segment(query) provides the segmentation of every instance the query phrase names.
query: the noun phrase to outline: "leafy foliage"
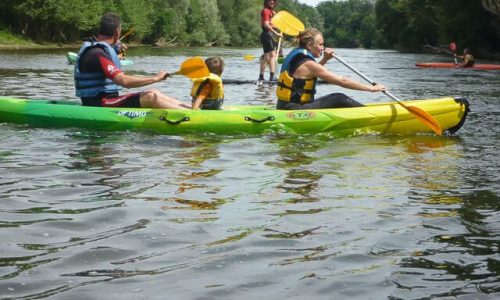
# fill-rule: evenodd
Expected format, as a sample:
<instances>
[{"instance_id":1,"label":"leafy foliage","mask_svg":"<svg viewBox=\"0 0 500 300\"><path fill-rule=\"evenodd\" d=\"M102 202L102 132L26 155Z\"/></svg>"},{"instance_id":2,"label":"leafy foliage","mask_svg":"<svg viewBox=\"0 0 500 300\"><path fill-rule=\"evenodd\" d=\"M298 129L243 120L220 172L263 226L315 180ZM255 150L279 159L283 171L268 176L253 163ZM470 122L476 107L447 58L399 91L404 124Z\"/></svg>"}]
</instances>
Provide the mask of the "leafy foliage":
<instances>
[{"instance_id":1,"label":"leafy foliage","mask_svg":"<svg viewBox=\"0 0 500 300\"><path fill-rule=\"evenodd\" d=\"M456 42L459 48L470 47L478 55L486 55L498 52L498 46L500 38L500 17L485 9L480 0L456 0L452 1L442 0L378 0L375 9L377 24L385 38L386 46L406 51L416 51L423 45L446 45L451 42Z\"/></svg>"},{"instance_id":2,"label":"leafy foliage","mask_svg":"<svg viewBox=\"0 0 500 300\"><path fill-rule=\"evenodd\" d=\"M100 18L103 13L113 11L122 16L124 32L135 29L129 39L146 44L177 44L197 46L215 45L222 46L255 46L259 44L260 28L260 14L263 0L57 0L0 0L0 31L14 33L37 41L60 42L76 42L96 33ZM294 0L280 0L276 10L287 10L299 18L308 27L316 27L324 33L326 44L336 47L394 48L406 51L419 51L422 45L440 46L455 41L460 48L471 47L476 54L499 53L498 45L500 38L500 16L498 0L344 0L323 1L315 8Z\"/></svg>"},{"instance_id":3,"label":"leafy foliage","mask_svg":"<svg viewBox=\"0 0 500 300\"><path fill-rule=\"evenodd\" d=\"M324 19L325 27L324 37L328 45L334 45L337 47L345 47L349 48L362 47L371 48L376 40L377 33L375 25L374 10L374 5L373 1L367 0L351 0L347 1L341 1L323 2L317 7Z\"/></svg>"}]
</instances>

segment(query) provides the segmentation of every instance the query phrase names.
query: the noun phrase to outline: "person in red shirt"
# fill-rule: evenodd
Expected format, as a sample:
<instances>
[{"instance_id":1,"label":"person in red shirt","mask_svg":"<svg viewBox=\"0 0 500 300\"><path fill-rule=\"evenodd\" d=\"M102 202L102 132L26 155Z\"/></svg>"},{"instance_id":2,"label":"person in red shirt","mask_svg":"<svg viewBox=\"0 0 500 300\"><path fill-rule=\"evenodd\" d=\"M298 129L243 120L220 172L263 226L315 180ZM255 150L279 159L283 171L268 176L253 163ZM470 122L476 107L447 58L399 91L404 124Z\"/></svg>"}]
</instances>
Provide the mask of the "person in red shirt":
<instances>
[{"instance_id":1,"label":"person in red shirt","mask_svg":"<svg viewBox=\"0 0 500 300\"><path fill-rule=\"evenodd\" d=\"M283 35L272 25L271 21L272 17L276 14L275 8L277 1L275 0L264 0L264 7L261 12L261 22L262 32L260 38L264 53L264 56L260 63L260 68L259 81L264 80L264 73L268 64L270 71L270 76L269 80L274 80L274 76L276 67L276 52L277 44L274 40L272 34L280 37Z\"/></svg>"},{"instance_id":2,"label":"person in red shirt","mask_svg":"<svg viewBox=\"0 0 500 300\"><path fill-rule=\"evenodd\" d=\"M74 71L75 77L75 82L76 96L81 98L82 104L86 106L123 107L190 109L191 106L164 94L156 89L151 89L144 91L122 95L118 94L121 87L130 88L142 87L165 80L168 76L168 72L162 71L153 76L138 76L128 75L123 72L120 67L120 60L113 46L118 43L121 32L121 18L117 15L113 13L106 13L101 19L101 24L99 34L96 39L85 42L79 52Z\"/></svg>"}]
</instances>

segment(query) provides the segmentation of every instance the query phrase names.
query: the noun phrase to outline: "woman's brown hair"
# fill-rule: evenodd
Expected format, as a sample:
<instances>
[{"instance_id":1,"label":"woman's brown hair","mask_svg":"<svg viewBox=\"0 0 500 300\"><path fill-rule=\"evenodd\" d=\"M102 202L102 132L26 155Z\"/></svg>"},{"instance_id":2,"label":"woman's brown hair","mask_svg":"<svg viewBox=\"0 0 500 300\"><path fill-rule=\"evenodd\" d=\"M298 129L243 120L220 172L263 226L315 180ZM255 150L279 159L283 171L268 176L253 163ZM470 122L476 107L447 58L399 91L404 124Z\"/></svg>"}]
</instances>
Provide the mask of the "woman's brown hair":
<instances>
[{"instance_id":1,"label":"woman's brown hair","mask_svg":"<svg viewBox=\"0 0 500 300\"><path fill-rule=\"evenodd\" d=\"M299 47L305 49L308 44L313 43L315 42L316 36L320 35L321 33L318 29L314 28L306 28L306 29L300 32L297 38Z\"/></svg>"}]
</instances>

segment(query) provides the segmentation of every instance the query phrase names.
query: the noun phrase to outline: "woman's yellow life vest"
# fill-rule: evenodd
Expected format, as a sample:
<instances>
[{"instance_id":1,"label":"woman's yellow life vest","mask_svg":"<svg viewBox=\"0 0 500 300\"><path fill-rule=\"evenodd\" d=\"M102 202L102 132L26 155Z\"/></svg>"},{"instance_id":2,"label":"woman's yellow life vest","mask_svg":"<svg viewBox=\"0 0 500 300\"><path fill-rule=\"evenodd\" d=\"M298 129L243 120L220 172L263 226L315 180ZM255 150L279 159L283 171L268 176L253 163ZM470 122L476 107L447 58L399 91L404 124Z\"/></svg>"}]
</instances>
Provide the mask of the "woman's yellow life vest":
<instances>
[{"instance_id":1,"label":"woman's yellow life vest","mask_svg":"<svg viewBox=\"0 0 500 300\"><path fill-rule=\"evenodd\" d=\"M297 66L307 60L314 59L314 57L305 49L296 48L287 56L282 66L282 71L280 74L278 81L278 86L276 90L276 94L279 100L288 102L301 103L306 103L314 101L315 88L317 79L315 78L304 80L306 79L301 79L293 78L293 74L290 74L290 70L295 70Z\"/></svg>"},{"instance_id":2,"label":"woman's yellow life vest","mask_svg":"<svg viewBox=\"0 0 500 300\"><path fill-rule=\"evenodd\" d=\"M197 78L193 79L193 86L191 92L191 96L195 99L200 93L203 87L205 82L209 83L212 87L212 91L210 95L204 100L224 100L224 92L222 80L219 76L213 73L211 73L206 77Z\"/></svg>"}]
</instances>

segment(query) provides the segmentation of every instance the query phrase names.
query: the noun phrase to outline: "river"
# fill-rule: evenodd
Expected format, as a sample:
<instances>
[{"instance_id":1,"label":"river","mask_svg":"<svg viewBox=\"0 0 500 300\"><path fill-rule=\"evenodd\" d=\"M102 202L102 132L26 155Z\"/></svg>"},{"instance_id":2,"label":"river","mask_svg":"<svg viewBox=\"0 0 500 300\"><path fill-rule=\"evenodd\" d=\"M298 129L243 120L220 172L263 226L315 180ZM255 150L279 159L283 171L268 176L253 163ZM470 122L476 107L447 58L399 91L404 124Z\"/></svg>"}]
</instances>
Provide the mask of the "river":
<instances>
[{"instance_id":1,"label":"river","mask_svg":"<svg viewBox=\"0 0 500 300\"><path fill-rule=\"evenodd\" d=\"M100 132L73 128L47 129L0 123L0 299L14 299L394 299L498 299L500 295L500 203L499 198L500 72L451 69L419 69L413 65L418 61L452 61L443 55L403 54L392 51L337 49L339 56L402 99L423 99L458 95L470 98L471 112L464 126L453 136L418 135L408 136L374 135L335 139L327 136L271 134L260 136L227 136L207 135L169 136L127 132ZM220 55L225 59L226 104L273 104L274 88L251 83L258 77L258 59L244 60L244 54L259 56L261 49L222 49L214 48L162 49L140 48L127 52L135 64L124 69L129 73L142 74L177 70L185 57ZM73 74L62 50L0 50L0 95L37 99L74 99ZM153 86L170 95L189 102L190 81L179 75ZM342 90L361 102L387 101L386 95ZM333 60L326 66L339 74L358 79L351 71ZM319 84L318 96L341 89Z\"/></svg>"}]
</instances>

